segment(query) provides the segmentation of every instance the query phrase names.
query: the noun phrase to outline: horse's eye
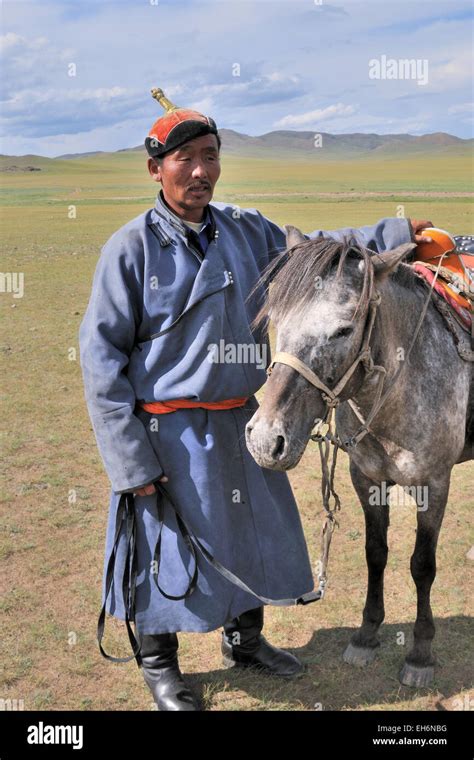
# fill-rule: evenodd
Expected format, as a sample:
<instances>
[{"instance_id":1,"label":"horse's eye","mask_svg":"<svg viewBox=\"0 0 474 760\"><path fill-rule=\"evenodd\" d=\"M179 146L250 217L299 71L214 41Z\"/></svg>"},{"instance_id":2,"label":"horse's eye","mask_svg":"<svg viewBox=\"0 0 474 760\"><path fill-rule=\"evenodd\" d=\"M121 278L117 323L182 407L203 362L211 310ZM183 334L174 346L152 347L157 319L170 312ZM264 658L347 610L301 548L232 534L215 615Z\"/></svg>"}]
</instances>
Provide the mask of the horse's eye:
<instances>
[{"instance_id":1,"label":"horse's eye","mask_svg":"<svg viewBox=\"0 0 474 760\"><path fill-rule=\"evenodd\" d=\"M353 331L353 327L347 326L349 327L342 328L335 333L332 337L333 338L337 338L346 337L350 335Z\"/></svg>"}]
</instances>

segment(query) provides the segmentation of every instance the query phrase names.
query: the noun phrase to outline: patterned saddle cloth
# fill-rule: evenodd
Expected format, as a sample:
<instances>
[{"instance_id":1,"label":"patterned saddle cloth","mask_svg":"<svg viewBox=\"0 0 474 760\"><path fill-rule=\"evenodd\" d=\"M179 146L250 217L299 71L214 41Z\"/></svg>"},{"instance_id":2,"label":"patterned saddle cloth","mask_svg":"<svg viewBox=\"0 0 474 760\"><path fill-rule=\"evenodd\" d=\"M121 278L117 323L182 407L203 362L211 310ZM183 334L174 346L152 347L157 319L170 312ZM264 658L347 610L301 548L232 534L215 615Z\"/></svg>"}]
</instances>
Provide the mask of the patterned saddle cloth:
<instances>
[{"instance_id":1,"label":"patterned saddle cloth","mask_svg":"<svg viewBox=\"0 0 474 760\"><path fill-rule=\"evenodd\" d=\"M452 236L442 230L431 229L426 231L432 238L432 243L424 243L418 246L412 266L418 275L422 277L431 285L439 268L438 276L433 289L449 304L458 323L469 333L473 333L474 287L474 236ZM440 266L440 258L444 255Z\"/></svg>"}]
</instances>

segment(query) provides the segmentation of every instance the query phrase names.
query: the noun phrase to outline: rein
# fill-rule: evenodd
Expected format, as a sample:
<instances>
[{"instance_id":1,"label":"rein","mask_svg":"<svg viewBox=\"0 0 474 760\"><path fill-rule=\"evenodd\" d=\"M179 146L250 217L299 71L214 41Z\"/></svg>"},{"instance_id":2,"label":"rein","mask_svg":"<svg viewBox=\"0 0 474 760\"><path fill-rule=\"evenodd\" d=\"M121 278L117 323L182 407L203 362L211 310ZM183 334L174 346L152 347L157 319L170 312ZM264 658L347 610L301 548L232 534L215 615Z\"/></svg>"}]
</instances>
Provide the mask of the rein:
<instances>
[{"instance_id":1,"label":"rein","mask_svg":"<svg viewBox=\"0 0 474 760\"><path fill-rule=\"evenodd\" d=\"M186 524L173 500L160 481L155 481L159 530L153 556L153 564L155 569L152 574L156 585L161 594L167 599L177 601L188 598L196 588L199 572L197 555L199 554L222 576L231 583L256 598L265 605L280 606L305 605L320 600L325 592L319 588L315 591L308 592L296 598L273 599L262 596L250 588L246 583L220 563L202 543L196 535ZM135 622L135 608L137 573L136 530L136 519L134 497L132 493L121 494L116 517L116 528L113 547L106 570L105 592L97 626L97 638L101 655L109 661L120 663L128 662L135 658L140 668L141 662L141 645L131 627L131 622ZM186 590L181 595L172 595L162 589L158 580L161 557L161 536L164 523L164 502L165 498L175 513L179 530L193 560L194 569ZM116 657L109 654L104 650L102 643L105 631L106 609L107 600L112 586L119 542L125 527L126 553L124 570L122 578L122 594L125 624L133 654L126 657Z\"/></svg>"}]
</instances>

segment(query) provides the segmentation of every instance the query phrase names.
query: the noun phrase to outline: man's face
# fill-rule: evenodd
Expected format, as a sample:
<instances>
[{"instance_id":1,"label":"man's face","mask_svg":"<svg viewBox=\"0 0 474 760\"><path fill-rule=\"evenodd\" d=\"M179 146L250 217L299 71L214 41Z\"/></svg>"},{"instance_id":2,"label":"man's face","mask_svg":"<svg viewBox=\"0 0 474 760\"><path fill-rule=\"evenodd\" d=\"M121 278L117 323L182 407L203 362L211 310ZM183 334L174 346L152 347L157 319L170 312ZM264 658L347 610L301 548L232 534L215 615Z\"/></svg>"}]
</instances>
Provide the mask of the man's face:
<instances>
[{"instance_id":1,"label":"man's face","mask_svg":"<svg viewBox=\"0 0 474 760\"><path fill-rule=\"evenodd\" d=\"M215 135L209 134L191 140L167 155L159 162L152 158L148 159L148 169L153 180L161 183L165 200L178 215L190 221L198 221L202 219L203 210L212 198L214 187L220 175L220 166L217 139Z\"/></svg>"}]
</instances>

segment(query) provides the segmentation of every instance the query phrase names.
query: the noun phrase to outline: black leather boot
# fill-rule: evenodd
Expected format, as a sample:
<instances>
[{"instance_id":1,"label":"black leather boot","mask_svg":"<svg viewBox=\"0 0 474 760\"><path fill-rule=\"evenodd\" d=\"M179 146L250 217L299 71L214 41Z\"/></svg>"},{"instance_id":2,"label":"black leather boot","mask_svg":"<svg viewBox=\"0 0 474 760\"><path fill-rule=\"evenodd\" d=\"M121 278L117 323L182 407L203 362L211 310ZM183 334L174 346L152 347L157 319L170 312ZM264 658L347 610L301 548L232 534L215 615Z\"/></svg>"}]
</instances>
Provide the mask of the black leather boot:
<instances>
[{"instance_id":1,"label":"black leather boot","mask_svg":"<svg viewBox=\"0 0 474 760\"><path fill-rule=\"evenodd\" d=\"M186 685L180 672L177 655L178 647L178 638L175 632L155 635L144 635L140 637L142 647L141 652L141 663L144 679L151 691L155 702L160 711L197 711L201 709L196 698Z\"/></svg>"},{"instance_id":2,"label":"black leather boot","mask_svg":"<svg viewBox=\"0 0 474 760\"><path fill-rule=\"evenodd\" d=\"M288 677L293 677L303 674L304 666L295 656L290 653L272 646L261 633L263 626L264 615L263 606L245 612L238 617L225 624L222 639L223 664L228 668L236 666L243 667L254 667L273 675Z\"/></svg>"}]
</instances>

